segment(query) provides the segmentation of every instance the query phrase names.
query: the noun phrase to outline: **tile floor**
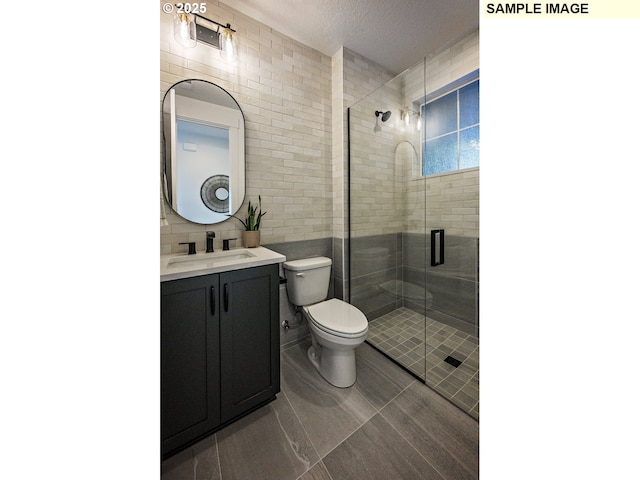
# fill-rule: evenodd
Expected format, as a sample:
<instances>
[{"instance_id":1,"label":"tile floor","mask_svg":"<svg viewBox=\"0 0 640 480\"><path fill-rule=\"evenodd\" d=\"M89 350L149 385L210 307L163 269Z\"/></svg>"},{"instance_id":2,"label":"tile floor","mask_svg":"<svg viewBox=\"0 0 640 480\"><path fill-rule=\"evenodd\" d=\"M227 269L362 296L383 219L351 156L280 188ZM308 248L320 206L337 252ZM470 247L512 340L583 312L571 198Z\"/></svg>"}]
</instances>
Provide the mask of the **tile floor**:
<instances>
[{"instance_id":1,"label":"tile floor","mask_svg":"<svg viewBox=\"0 0 640 480\"><path fill-rule=\"evenodd\" d=\"M477 479L479 475L479 435L478 422L365 343L356 349L358 377L355 385L344 390L329 385L311 365L306 356L307 341L281 351L281 391L274 401L172 457L162 462L162 480L204 479L237 480L275 479L280 480L353 480Z\"/></svg>"},{"instance_id":2,"label":"tile floor","mask_svg":"<svg viewBox=\"0 0 640 480\"><path fill-rule=\"evenodd\" d=\"M475 418L479 420L479 344L478 339L449 326L427 317L426 326L426 346L425 342L425 317L409 309L402 307L369 322L368 342L399 362L409 370L424 379L426 374L426 383L438 392L446 397ZM457 368L443 360L450 356L462 362Z\"/></svg>"}]
</instances>

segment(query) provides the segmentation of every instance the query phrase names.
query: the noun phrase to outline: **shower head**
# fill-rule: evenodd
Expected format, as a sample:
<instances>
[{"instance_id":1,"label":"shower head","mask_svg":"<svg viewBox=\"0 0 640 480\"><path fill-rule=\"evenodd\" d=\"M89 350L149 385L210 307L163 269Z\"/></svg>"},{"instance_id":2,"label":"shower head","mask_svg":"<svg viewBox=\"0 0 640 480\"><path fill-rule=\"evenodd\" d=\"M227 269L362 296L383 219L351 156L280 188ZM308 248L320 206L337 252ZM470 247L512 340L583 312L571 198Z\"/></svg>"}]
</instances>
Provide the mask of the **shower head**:
<instances>
[{"instance_id":1,"label":"shower head","mask_svg":"<svg viewBox=\"0 0 640 480\"><path fill-rule=\"evenodd\" d=\"M383 111L376 111L375 113L376 117L380 117L378 116L382 115L382 122L386 122L390 117L391 115L391 111L381 112Z\"/></svg>"}]
</instances>

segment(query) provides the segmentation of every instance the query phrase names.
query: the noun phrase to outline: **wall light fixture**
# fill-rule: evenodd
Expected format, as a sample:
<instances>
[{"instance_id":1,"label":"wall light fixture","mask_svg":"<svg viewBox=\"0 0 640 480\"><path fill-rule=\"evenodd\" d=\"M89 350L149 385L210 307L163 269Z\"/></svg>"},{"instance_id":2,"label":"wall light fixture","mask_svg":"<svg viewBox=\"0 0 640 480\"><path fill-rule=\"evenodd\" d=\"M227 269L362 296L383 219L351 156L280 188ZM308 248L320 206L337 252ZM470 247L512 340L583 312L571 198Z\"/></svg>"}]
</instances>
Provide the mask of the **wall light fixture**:
<instances>
[{"instance_id":1,"label":"wall light fixture","mask_svg":"<svg viewBox=\"0 0 640 480\"><path fill-rule=\"evenodd\" d=\"M420 131L422 126L421 115L417 112L413 111L411 108L407 107L408 108L403 109L401 113L401 117L407 127L411 125L412 121L412 117L416 117L415 123L416 127L416 130Z\"/></svg>"},{"instance_id":2,"label":"wall light fixture","mask_svg":"<svg viewBox=\"0 0 640 480\"><path fill-rule=\"evenodd\" d=\"M236 37L235 32L231 27L231 25L227 23L227 25L222 28L222 32L219 34L219 38L221 54L228 62L234 60L237 55L237 35Z\"/></svg>"},{"instance_id":3,"label":"wall light fixture","mask_svg":"<svg viewBox=\"0 0 640 480\"><path fill-rule=\"evenodd\" d=\"M196 46L196 30L195 17L193 14L176 12L174 16L174 38L179 44L185 47L192 48Z\"/></svg>"},{"instance_id":4,"label":"wall light fixture","mask_svg":"<svg viewBox=\"0 0 640 480\"><path fill-rule=\"evenodd\" d=\"M174 36L177 42L184 47L193 48L199 42L206 44L220 50L221 56L228 61L234 61L238 51L236 30L234 30L228 22L226 25L208 19L196 13L187 13L181 12L174 15Z\"/></svg>"}]
</instances>

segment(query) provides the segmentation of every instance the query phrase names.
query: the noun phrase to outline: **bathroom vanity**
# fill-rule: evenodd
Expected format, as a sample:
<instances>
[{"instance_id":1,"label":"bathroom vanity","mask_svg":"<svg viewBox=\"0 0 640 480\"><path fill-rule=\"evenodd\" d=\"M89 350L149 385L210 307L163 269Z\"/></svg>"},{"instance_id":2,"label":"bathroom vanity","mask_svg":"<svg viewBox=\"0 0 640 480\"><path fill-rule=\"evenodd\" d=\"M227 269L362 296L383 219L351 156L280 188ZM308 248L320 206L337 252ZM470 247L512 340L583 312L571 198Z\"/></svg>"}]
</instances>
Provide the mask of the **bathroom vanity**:
<instances>
[{"instance_id":1,"label":"bathroom vanity","mask_svg":"<svg viewBox=\"0 0 640 480\"><path fill-rule=\"evenodd\" d=\"M161 256L161 452L165 458L274 399L280 388L279 347L279 264L285 261L284 256L262 247L248 249L237 249L209 254Z\"/></svg>"}]
</instances>

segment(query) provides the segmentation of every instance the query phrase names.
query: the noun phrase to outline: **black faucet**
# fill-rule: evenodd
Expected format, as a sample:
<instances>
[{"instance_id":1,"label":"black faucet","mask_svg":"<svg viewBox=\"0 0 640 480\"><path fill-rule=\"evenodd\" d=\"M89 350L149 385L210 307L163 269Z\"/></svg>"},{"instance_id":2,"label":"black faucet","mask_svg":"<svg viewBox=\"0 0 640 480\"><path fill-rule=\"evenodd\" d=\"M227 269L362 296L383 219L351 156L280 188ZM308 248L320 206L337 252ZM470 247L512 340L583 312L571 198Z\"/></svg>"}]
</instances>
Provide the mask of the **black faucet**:
<instances>
[{"instance_id":1,"label":"black faucet","mask_svg":"<svg viewBox=\"0 0 640 480\"><path fill-rule=\"evenodd\" d=\"M188 253L189 255L196 254L196 243L194 242L183 242L178 244L181 244L179 245L187 244L188 246Z\"/></svg>"},{"instance_id":2,"label":"black faucet","mask_svg":"<svg viewBox=\"0 0 640 480\"><path fill-rule=\"evenodd\" d=\"M215 233L212 231L207 231L206 234L206 253L209 253L214 252L213 241L215 237Z\"/></svg>"},{"instance_id":3,"label":"black faucet","mask_svg":"<svg viewBox=\"0 0 640 480\"><path fill-rule=\"evenodd\" d=\"M223 250L228 250L230 249L229 245L229 241L237 240L236 239L236 238L233 238L229 239L223 239Z\"/></svg>"}]
</instances>

